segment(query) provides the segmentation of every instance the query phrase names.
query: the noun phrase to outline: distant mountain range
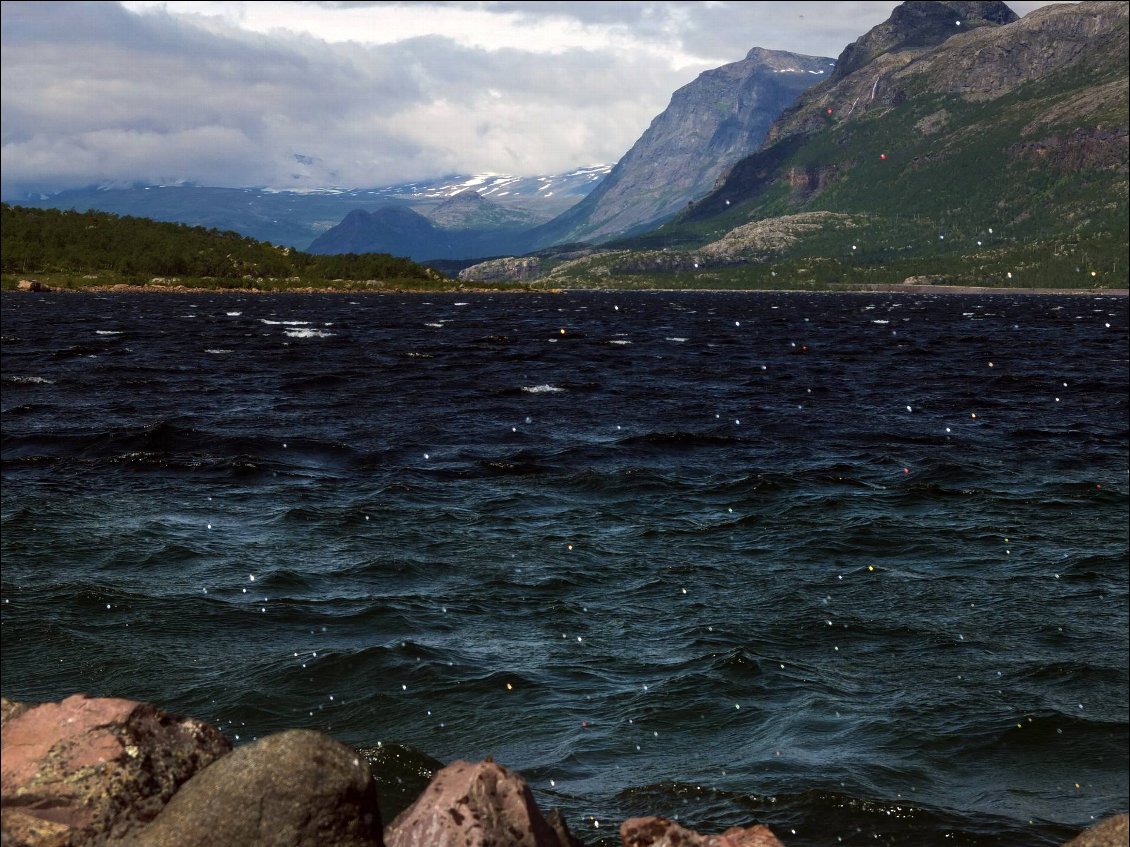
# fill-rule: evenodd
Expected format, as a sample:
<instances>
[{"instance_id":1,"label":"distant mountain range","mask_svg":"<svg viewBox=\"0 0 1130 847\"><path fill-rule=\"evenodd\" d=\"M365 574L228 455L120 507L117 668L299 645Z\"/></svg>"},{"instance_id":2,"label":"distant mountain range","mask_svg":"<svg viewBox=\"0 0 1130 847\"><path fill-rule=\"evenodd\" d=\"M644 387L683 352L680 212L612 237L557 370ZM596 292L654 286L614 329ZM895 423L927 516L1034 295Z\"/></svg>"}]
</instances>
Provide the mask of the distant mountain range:
<instances>
[{"instance_id":1,"label":"distant mountain range","mask_svg":"<svg viewBox=\"0 0 1130 847\"><path fill-rule=\"evenodd\" d=\"M94 186L46 195L32 195L11 199L12 203L28 207L101 211L232 231L277 245L306 250L314 240L343 221L350 212L395 208L432 218L436 226L457 230L476 229L522 230L546 222L587 195L612 170L610 165L592 165L561 174L520 177L498 174L465 175L365 189L297 189L205 187L189 183L168 185ZM374 252L392 252L405 256L403 251L379 249ZM477 196L486 202L466 201Z\"/></svg>"},{"instance_id":2,"label":"distant mountain range","mask_svg":"<svg viewBox=\"0 0 1130 847\"><path fill-rule=\"evenodd\" d=\"M512 278L555 286L667 284L747 287L791 282L812 285L903 281L1000 285L1127 285L1129 104L1127 60L1130 47L1127 2L1087 2L1043 7L1020 19L1002 2L902 2L887 19L844 50L828 78L807 90L777 118L760 150L734 164L710 191L669 222L645 234L596 247L543 250L535 256L486 263L462 271L465 280Z\"/></svg>"}]
</instances>

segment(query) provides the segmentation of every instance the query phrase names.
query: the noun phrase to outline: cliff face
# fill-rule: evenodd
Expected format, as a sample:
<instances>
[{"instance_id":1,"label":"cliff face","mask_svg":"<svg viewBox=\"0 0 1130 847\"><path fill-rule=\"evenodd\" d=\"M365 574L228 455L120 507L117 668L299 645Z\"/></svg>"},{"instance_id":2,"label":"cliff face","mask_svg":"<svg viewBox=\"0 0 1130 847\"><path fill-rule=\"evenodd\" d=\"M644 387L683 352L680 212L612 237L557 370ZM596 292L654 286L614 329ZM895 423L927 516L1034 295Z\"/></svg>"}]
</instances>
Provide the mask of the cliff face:
<instances>
[{"instance_id":1,"label":"cliff face","mask_svg":"<svg viewBox=\"0 0 1130 847\"><path fill-rule=\"evenodd\" d=\"M537 245L584 240L599 241L652 226L681 210L686 204L708 192L726 168L759 148L772 121L804 91L830 74L834 65L831 59L753 48L744 60L705 72L694 81L675 92L667 109L661 113L597 188L586 199L536 232Z\"/></svg>"}]
</instances>

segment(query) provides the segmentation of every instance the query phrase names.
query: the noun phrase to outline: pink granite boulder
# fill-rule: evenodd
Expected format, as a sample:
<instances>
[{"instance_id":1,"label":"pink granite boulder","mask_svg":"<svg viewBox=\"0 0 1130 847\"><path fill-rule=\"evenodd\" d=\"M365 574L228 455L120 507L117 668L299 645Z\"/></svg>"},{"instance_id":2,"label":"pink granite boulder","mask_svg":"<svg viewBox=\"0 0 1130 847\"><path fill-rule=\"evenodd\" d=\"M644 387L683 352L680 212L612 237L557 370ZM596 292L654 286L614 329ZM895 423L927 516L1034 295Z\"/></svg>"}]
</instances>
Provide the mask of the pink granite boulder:
<instances>
[{"instance_id":1,"label":"pink granite boulder","mask_svg":"<svg viewBox=\"0 0 1130 847\"><path fill-rule=\"evenodd\" d=\"M662 817L630 818L623 822L620 829L621 840L624 847L784 847L769 828L763 825L731 828L720 834L705 836L685 828L674 822Z\"/></svg>"},{"instance_id":2,"label":"pink granite boulder","mask_svg":"<svg viewBox=\"0 0 1130 847\"><path fill-rule=\"evenodd\" d=\"M1126 847L1130 842L1130 815L1124 813L1103 820L1086 830L1066 844L1064 847Z\"/></svg>"},{"instance_id":3,"label":"pink granite boulder","mask_svg":"<svg viewBox=\"0 0 1130 847\"><path fill-rule=\"evenodd\" d=\"M537 806L529 788L520 775L489 760L477 763L456 761L439 771L422 795L386 828L384 836L387 847L544 847L569 847L573 841L562 824L555 829L548 823Z\"/></svg>"},{"instance_id":4,"label":"pink granite boulder","mask_svg":"<svg viewBox=\"0 0 1130 847\"><path fill-rule=\"evenodd\" d=\"M41 847L69 844L100 844L123 835L152 820L185 781L231 749L230 744L217 730L199 721L166 712L148 704L117 698L89 698L78 693L58 703L27 705L4 700L0 707L0 825L4 842Z\"/></svg>"}]
</instances>

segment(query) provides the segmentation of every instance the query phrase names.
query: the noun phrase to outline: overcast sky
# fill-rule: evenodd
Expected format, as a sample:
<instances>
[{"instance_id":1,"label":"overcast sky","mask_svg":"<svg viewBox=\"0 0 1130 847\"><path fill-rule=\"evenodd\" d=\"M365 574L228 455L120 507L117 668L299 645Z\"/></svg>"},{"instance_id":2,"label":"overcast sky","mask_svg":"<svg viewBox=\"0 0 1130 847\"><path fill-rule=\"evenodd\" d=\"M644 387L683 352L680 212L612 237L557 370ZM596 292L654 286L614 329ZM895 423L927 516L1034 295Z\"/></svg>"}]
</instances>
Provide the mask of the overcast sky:
<instances>
[{"instance_id":1,"label":"overcast sky","mask_svg":"<svg viewBox=\"0 0 1130 847\"><path fill-rule=\"evenodd\" d=\"M754 46L834 58L845 46L888 17L896 2L259 2L5 2L2 6L0 89L0 189L7 200L27 190L54 190L105 182L167 183L183 179L211 186L364 187L463 173L549 174L619 159L668 103L673 92L705 70L739 60ZM1020 15L1045 4L1033 1L1008 4Z\"/></svg>"}]
</instances>

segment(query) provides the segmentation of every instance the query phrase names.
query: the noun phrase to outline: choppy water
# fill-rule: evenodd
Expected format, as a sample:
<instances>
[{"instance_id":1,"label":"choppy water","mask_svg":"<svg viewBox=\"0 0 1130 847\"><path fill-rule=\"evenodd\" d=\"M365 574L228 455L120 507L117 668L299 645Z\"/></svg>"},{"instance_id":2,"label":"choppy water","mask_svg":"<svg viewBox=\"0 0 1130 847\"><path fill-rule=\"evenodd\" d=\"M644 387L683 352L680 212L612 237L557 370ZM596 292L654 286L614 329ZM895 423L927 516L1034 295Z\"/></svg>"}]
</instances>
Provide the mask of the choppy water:
<instances>
[{"instance_id":1,"label":"choppy water","mask_svg":"<svg viewBox=\"0 0 1130 847\"><path fill-rule=\"evenodd\" d=\"M439 762L492 756L527 775L543 808L556 805L587 842L613 844L620 819L655 812L706 831L764 821L791 847L832 844L1051 845L1128 804L1128 300L1085 296L590 293L492 296L3 295L2 680L9 699L52 700L77 691L142 699L213 722L239 743L290 726L317 728L364 749L379 763L387 819Z\"/></svg>"}]
</instances>

